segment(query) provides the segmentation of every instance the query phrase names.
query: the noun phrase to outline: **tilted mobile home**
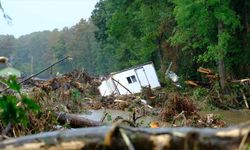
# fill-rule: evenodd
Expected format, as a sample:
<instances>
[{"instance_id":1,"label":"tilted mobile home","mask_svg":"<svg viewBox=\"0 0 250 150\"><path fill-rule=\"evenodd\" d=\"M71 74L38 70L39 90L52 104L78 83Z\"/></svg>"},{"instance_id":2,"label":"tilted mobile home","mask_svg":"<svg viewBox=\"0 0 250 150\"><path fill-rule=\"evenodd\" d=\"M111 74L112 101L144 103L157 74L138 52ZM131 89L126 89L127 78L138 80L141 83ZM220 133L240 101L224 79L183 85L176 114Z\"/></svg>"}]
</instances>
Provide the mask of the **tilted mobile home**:
<instances>
[{"instance_id":1,"label":"tilted mobile home","mask_svg":"<svg viewBox=\"0 0 250 150\"><path fill-rule=\"evenodd\" d=\"M152 62L147 63L129 68L118 72L113 73L105 80L101 82L103 83L99 86L99 90L102 96L107 96L112 94L119 95L123 95L133 93L140 93L143 87L151 87L152 89L160 87L160 84L157 76L156 71Z\"/></svg>"}]
</instances>

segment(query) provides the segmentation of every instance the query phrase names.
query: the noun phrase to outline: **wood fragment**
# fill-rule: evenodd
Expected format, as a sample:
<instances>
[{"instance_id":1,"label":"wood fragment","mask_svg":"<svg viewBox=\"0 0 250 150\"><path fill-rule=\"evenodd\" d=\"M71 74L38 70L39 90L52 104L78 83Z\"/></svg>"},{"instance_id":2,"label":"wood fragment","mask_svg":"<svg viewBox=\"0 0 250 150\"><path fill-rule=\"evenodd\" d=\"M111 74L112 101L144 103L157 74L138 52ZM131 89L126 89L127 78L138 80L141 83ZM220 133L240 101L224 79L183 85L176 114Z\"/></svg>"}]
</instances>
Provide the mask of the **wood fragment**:
<instances>
[{"instance_id":1,"label":"wood fragment","mask_svg":"<svg viewBox=\"0 0 250 150\"><path fill-rule=\"evenodd\" d=\"M193 81L189 80L186 80L185 83L192 86L198 87L199 85Z\"/></svg>"},{"instance_id":2,"label":"wood fragment","mask_svg":"<svg viewBox=\"0 0 250 150\"><path fill-rule=\"evenodd\" d=\"M243 96L243 99L247 109L249 109L249 106L247 101L246 96L243 90L242 89L240 90Z\"/></svg>"},{"instance_id":3,"label":"wood fragment","mask_svg":"<svg viewBox=\"0 0 250 150\"><path fill-rule=\"evenodd\" d=\"M250 78L245 78L247 79L234 80L232 80L233 83L237 83L250 82Z\"/></svg>"},{"instance_id":4,"label":"wood fragment","mask_svg":"<svg viewBox=\"0 0 250 150\"><path fill-rule=\"evenodd\" d=\"M58 122L62 123L63 124L68 123L71 127L75 128L86 127L91 127L100 126L104 124L100 121L96 121L92 120L82 117L81 117L77 115L65 113L55 113L57 117Z\"/></svg>"},{"instance_id":5,"label":"wood fragment","mask_svg":"<svg viewBox=\"0 0 250 150\"><path fill-rule=\"evenodd\" d=\"M124 139L124 141L126 144L129 150L135 150L135 149L127 135L125 131L123 130L125 129L120 128L119 130L123 139Z\"/></svg>"},{"instance_id":6,"label":"wood fragment","mask_svg":"<svg viewBox=\"0 0 250 150\"><path fill-rule=\"evenodd\" d=\"M213 73L210 69L201 67L200 66L197 70L197 72L203 73L206 74L212 74Z\"/></svg>"},{"instance_id":7,"label":"wood fragment","mask_svg":"<svg viewBox=\"0 0 250 150\"><path fill-rule=\"evenodd\" d=\"M116 83L120 85L131 94L133 94L131 91L118 81L113 78L111 78L112 80L116 82Z\"/></svg>"},{"instance_id":8,"label":"wood fragment","mask_svg":"<svg viewBox=\"0 0 250 150\"><path fill-rule=\"evenodd\" d=\"M249 134L249 131L246 135L245 133L245 137L244 135L239 146L238 150L245 150L246 149L246 145L245 145L247 138ZM249 130L250 132L250 127Z\"/></svg>"},{"instance_id":9,"label":"wood fragment","mask_svg":"<svg viewBox=\"0 0 250 150\"><path fill-rule=\"evenodd\" d=\"M32 75L25 79L19 82L18 83L18 84L22 84L27 81L34 77L35 77L49 69L54 66L58 64L59 63L60 63L65 60L69 58L69 56L66 56L66 57L52 64L46 68L37 73ZM11 87L7 87L1 91L0 92L1 93L2 93L9 89Z\"/></svg>"},{"instance_id":10,"label":"wood fragment","mask_svg":"<svg viewBox=\"0 0 250 150\"><path fill-rule=\"evenodd\" d=\"M183 123L185 127L187 123L186 124L187 120L184 113L186 112L184 111L182 111L182 112L175 117L174 116L173 125L175 125L176 120L181 117L183 118Z\"/></svg>"}]
</instances>

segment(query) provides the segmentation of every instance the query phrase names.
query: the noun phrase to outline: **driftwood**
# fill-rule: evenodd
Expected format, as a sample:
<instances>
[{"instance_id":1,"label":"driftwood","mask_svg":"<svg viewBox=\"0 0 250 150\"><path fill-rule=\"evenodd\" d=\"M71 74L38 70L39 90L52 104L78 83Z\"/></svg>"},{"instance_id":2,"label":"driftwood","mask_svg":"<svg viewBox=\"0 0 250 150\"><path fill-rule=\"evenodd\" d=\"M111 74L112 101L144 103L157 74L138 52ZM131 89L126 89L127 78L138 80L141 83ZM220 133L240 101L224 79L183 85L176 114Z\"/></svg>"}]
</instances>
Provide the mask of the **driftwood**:
<instances>
[{"instance_id":1,"label":"driftwood","mask_svg":"<svg viewBox=\"0 0 250 150\"><path fill-rule=\"evenodd\" d=\"M85 127L94 127L103 125L103 123L101 121L97 122L99 121L95 121L82 117L81 117L77 115L65 113L55 113L57 117L58 122L62 123L63 124L68 124L72 127L74 128Z\"/></svg>"},{"instance_id":2,"label":"driftwood","mask_svg":"<svg viewBox=\"0 0 250 150\"><path fill-rule=\"evenodd\" d=\"M248 123L233 127L218 129L181 127L183 128L159 128L155 129L147 128L138 128L122 127L118 125L87 128L76 129L50 132L7 140L0 143L0 149L24 150L39 149L122 149L130 149L128 150L139 149L149 150L153 149L160 150L164 149L169 150L198 150L202 149L231 150L240 150L247 149L248 144L250 144L250 138L249 134L250 126L250 122Z\"/></svg>"}]
</instances>

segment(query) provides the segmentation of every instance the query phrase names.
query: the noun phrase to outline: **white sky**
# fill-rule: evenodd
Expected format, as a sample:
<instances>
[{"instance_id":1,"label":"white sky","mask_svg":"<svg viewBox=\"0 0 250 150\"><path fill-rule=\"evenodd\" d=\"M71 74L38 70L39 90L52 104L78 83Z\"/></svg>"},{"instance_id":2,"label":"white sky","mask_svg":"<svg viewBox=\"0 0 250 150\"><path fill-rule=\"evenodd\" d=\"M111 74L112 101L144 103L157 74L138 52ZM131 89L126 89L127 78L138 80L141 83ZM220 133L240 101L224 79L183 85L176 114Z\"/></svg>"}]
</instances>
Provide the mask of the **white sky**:
<instances>
[{"instance_id":1,"label":"white sky","mask_svg":"<svg viewBox=\"0 0 250 150\"><path fill-rule=\"evenodd\" d=\"M0 34L6 34L13 35L17 37L37 31L52 30L56 28L60 30L65 26L70 27L74 25L79 22L81 18L88 19L91 15L92 10L93 10L95 5L99 0L1 0L4 9L6 14L12 18L12 25L8 25L7 21L3 19L3 15L0 11Z\"/></svg>"}]
</instances>

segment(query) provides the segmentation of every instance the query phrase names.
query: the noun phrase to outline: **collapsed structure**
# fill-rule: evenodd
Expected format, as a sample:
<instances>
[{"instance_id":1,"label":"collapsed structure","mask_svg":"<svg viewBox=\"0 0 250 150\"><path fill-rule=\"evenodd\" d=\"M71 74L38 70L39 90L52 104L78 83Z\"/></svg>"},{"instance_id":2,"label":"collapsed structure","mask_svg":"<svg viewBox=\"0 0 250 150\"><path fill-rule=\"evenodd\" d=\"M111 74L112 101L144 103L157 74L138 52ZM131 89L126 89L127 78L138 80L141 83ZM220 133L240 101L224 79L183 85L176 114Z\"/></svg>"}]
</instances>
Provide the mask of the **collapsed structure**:
<instances>
[{"instance_id":1,"label":"collapsed structure","mask_svg":"<svg viewBox=\"0 0 250 150\"><path fill-rule=\"evenodd\" d=\"M126 69L113 73L110 74L106 79L102 81L101 85L99 87L100 94L103 96L106 96L114 94L117 95L122 95L129 94L140 93L143 87L149 87L153 89L161 87L157 76L156 71L152 62L148 62L148 63L143 64Z\"/></svg>"}]
</instances>

